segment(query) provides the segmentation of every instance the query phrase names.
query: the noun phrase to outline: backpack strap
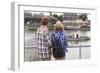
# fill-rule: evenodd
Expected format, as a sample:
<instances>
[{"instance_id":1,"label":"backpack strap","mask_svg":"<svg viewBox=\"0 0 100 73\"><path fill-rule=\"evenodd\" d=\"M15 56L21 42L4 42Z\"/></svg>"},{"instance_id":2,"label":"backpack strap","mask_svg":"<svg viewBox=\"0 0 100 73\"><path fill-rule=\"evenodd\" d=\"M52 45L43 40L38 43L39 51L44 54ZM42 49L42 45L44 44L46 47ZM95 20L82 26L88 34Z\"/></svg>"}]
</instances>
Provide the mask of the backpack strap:
<instances>
[{"instance_id":1,"label":"backpack strap","mask_svg":"<svg viewBox=\"0 0 100 73\"><path fill-rule=\"evenodd\" d=\"M54 34L52 34L52 46L53 48L61 48L62 45L60 41L58 42L57 40L54 39L56 39ZM58 39L60 40L60 35ZM57 45L57 43L60 43ZM61 44L60 46L59 44Z\"/></svg>"}]
</instances>

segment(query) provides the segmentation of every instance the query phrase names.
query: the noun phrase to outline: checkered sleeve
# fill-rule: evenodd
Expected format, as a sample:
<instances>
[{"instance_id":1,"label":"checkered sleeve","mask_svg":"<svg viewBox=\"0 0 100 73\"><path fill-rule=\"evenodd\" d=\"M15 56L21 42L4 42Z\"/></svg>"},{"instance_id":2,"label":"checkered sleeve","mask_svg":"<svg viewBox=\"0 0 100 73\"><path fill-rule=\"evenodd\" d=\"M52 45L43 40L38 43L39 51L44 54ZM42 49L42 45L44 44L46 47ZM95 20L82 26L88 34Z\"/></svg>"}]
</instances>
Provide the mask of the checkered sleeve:
<instances>
[{"instance_id":1,"label":"checkered sleeve","mask_svg":"<svg viewBox=\"0 0 100 73\"><path fill-rule=\"evenodd\" d=\"M63 46L66 52L68 52L68 50L66 49L68 45L68 39L66 34L64 34L63 36L62 34L61 43L62 41L62 46Z\"/></svg>"},{"instance_id":2,"label":"checkered sleeve","mask_svg":"<svg viewBox=\"0 0 100 73\"><path fill-rule=\"evenodd\" d=\"M52 46L51 45L50 34L48 33L44 36L46 44L48 47L48 48Z\"/></svg>"},{"instance_id":3,"label":"checkered sleeve","mask_svg":"<svg viewBox=\"0 0 100 73\"><path fill-rule=\"evenodd\" d=\"M63 36L65 37L64 45L66 52L68 52L68 48L67 50L68 44L68 39L67 35Z\"/></svg>"}]
</instances>

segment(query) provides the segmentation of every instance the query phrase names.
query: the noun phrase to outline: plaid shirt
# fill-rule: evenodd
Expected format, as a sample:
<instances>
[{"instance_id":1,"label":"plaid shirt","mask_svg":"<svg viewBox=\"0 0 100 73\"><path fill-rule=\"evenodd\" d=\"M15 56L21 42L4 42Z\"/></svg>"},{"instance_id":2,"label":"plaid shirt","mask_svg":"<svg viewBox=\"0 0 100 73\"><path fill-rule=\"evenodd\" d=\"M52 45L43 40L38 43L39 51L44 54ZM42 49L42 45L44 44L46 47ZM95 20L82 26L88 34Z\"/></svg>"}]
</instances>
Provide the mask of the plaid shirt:
<instances>
[{"instance_id":1,"label":"plaid shirt","mask_svg":"<svg viewBox=\"0 0 100 73\"><path fill-rule=\"evenodd\" d=\"M50 36L48 32L48 30L46 26L39 26L41 27L37 29L37 41L38 53L39 57L44 59L45 58L49 58L50 56L50 52L51 52L50 48L47 47L49 47L51 42L50 41Z\"/></svg>"}]
</instances>

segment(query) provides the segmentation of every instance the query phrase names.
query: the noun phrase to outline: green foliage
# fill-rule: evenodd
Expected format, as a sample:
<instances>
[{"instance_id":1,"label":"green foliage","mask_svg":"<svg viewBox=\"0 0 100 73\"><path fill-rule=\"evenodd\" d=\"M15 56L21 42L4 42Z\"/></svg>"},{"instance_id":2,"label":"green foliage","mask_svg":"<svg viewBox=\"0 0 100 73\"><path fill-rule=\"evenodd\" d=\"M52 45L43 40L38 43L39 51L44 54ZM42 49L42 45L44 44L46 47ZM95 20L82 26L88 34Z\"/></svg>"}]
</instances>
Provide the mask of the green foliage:
<instances>
[{"instance_id":1,"label":"green foliage","mask_svg":"<svg viewBox=\"0 0 100 73\"><path fill-rule=\"evenodd\" d=\"M87 14L82 14L78 16L80 17L79 18L83 20L84 22L87 18Z\"/></svg>"}]
</instances>

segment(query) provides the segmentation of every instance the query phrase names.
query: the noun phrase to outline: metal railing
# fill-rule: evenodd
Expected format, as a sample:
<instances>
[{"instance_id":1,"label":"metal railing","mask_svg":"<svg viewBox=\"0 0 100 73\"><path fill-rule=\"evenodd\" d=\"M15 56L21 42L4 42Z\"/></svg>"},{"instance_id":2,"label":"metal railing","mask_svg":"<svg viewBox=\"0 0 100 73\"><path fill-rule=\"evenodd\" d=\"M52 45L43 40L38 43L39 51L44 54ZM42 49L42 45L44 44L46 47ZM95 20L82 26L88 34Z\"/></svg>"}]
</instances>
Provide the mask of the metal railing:
<instances>
[{"instance_id":1,"label":"metal railing","mask_svg":"<svg viewBox=\"0 0 100 73\"><path fill-rule=\"evenodd\" d=\"M88 47L92 47L89 45L82 45L78 46L69 46L66 48L79 48L79 59L82 59L82 48ZM37 46L26 46L23 48L28 49L34 49L35 48L36 50Z\"/></svg>"}]
</instances>

